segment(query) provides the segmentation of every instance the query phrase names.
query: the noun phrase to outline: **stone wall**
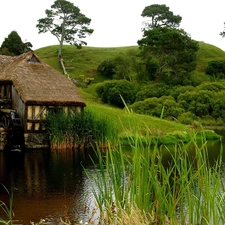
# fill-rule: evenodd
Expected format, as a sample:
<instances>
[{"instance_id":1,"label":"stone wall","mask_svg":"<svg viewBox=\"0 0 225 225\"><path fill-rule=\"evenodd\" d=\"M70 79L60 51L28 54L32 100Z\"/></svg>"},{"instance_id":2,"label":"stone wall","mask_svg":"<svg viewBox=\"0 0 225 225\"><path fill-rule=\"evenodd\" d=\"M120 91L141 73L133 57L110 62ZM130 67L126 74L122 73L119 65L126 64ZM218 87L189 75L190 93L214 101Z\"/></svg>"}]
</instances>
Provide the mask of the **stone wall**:
<instances>
[{"instance_id":1,"label":"stone wall","mask_svg":"<svg viewBox=\"0 0 225 225\"><path fill-rule=\"evenodd\" d=\"M49 148L49 139L47 134L45 133L26 133L24 134L25 144L25 148L28 149L36 149Z\"/></svg>"},{"instance_id":2,"label":"stone wall","mask_svg":"<svg viewBox=\"0 0 225 225\"><path fill-rule=\"evenodd\" d=\"M0 151L5 149L5 147L7 143L7 133L1 126L0 131Z\"/></svg>"}]
</instances>

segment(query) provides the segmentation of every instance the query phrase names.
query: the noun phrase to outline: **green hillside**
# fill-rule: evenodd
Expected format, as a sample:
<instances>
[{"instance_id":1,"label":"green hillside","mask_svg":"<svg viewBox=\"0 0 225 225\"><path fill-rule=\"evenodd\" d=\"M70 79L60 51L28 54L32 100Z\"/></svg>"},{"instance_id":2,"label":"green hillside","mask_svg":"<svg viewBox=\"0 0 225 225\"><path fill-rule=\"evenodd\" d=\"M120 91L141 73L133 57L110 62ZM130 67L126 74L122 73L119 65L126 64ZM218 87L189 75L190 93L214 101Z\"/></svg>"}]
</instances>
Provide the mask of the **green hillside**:
<instances>
[{"instance_id":1,"label":"green hillside","mask_svg":"<svg viewBox=\"0 0 225 225\"><path fill-rule=\"evenodd\" d=\"M64 45L63 50L63 57L67 71L71 77L76 77L80 75L84 75L88 77L94 76L96 70L99 64L104 60L112 58L119 54L129 53L129 51L136 52L138 55L139 51L138 46L118 47L107 48L93 47L89 47L85 46L81 49L77 49L76 47L69 45ZM205 68L206 68L209 61L214 60L225 60L225 52L217 47L203 42L199 42L199 50L197 53L197 67L196 72L204 73ZM62 72L61 68L58 62L57 58L58 44L53 46L49 46L36 50L35 53L46 63L50 65L58 70Z\"/></svg>"},{"instance_id":2,"label":"green hillside","mask_svg":"<svg viewBox=\"0 0 225 225\"><path fill-rule=\"evenodd\" d=\"M103 61L111 58L121 53L130 52L128 51L133 51L140 52L137 46L126 47L110 48L87 47L86 46L81 49L77 49L76 47L69 45L63 45L63 59L68 72L71 77L76 77L80 75L84 75L89 77L93 76L99 64ZM62 72L61 68L58 62L57 57L58 45L53 45L55 46L50 46L39 49L34 52L46 63L50 65L58 70Z\"/></svg>"},{"instance_id":3,"label":"green hillside","mask_svg":"<svg viewBox=\"0 0 225 225\"><path fill-rule=\"evenodd\" d=\"M200 47L197 53L197 66L196 70L200 72L204 72L206 67L207 67L208 62L215 60L221 61L219 60L225 60L225 52L219 48L213 45L207 44L203 42L199 42L199 45Z\"/></svg>"},{"instance_id":4,"label":"green hillside","mask_svg":"<svg viewBox=\"0 0 225 225\"><path fill-rule=\"evenodd\" d=\"M147 129L153 135L177 134L181 135L190 128L177 122L167 121L150 116L134 114L134 113L129 114L125 110L110 106L106 104L102 104L92 93L90 90L92 85L91 84L88 91L84 88L79 88L80 92L84 99L87 105L87 108L90 108L98 114L107 115L111 121L112 119L117 123L123 137L125 130L132 132L140 131L140 133L145 134ZM82 49L78 49L73 46L65 45L63 48L63 56L64 62L70 77L75 79L81 75L94 78L96 83L99 80L96 77L96 71L99 64L104 60L109 59L119 54L129 53L129 51L139 53L139 48L136 46L111 48L83 47ZM209 61L214 60L225 60L225 52L214 46L201 42L199 42L200 48L197 54L197 66L196 73L204 75L204 71ZM35 52L43 61L61 72L62 71L58 62L57 55L58 46L55 45L42 48L35 51Z\"/></svg>"}]
</instances>

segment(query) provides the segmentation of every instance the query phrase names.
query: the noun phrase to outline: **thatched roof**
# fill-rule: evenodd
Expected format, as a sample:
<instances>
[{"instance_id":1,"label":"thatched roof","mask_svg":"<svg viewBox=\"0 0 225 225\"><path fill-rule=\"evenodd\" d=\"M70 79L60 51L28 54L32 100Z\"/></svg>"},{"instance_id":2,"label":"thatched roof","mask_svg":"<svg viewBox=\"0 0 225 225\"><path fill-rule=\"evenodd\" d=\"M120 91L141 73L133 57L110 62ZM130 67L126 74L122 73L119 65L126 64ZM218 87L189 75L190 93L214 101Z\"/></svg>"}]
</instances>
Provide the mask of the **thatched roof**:
<instances>
[{"instance_id":1,"label":"thatched roof","mask_svg":"<svg viewBox=\"0 0 225 225\"><path fill-rule=\"evenodd\" d=\"M77 88L74 83L67 78L56 70L43 62L35 55L33 51L14 57L1 55L0 56L0 82L7 81L12 82L14 86L24 103L34 104L49 105L73 105L86 106L82 98L78 92Z\"/></svg>"}]
</instances>

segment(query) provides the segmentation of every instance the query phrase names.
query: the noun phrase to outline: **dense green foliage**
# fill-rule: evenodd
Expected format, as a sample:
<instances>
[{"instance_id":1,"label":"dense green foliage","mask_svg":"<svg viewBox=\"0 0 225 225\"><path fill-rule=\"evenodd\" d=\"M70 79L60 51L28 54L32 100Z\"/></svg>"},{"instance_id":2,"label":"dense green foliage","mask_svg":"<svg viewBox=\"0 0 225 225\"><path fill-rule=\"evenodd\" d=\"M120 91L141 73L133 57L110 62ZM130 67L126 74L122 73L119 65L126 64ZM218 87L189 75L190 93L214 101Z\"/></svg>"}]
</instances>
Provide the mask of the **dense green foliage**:
<instances>
[{"instance_id":1,"label":"dense green foliage","mask_svg":"<svg viewBox=\"0 0 225 225\"><path fill-rule=\"evenodd\" d=\"M213 76L215 78L225 78L225 61L210 61L208 64L208 65L206 69L206 74Z\"/></svg>"},{"instance_id":2,"label":"dense green foliage","mask_svg":"<svg viewBox=\"0 0 225 225\"><path fill-rule=\"evenodd\" d=\"M181 113L175 118L176 113L170 113L165 106L164 109L165 118L170 119L174 119L186 124L191 124L196 120L197 120L206 125L224 125L224 121L223 110L224 106L223 101L223 97L224 82L222 77L214 77L205 73L207 67L209 62L214 61L221 62L225 60L225 53L220 49L214 46L205 43L199 42L199 49L196 54L196 59L197 67L190 75L188 81L189 85L173 85L162 82L151 81L147 72L145 64L139 56L140 55L140 51L137 46L130 47L110 48L104 48L84 47L81 49L77 50L70 46L64 46L64 60L67 66L71 68L69 72L71 77L77 79L78 81L81 74L85 77L94 79L90 85L80 90L87 104L92 106L93 102L89 99L95 99L95 103L101 103L102 99L96 92L96 87L100 86L102 88L109 78L106 77L98 73L97 68L104 60L112 60L119 55L124 55L132 60L132 74L133 80L128 82L135 87L135 98L132 94L132 101L127 100L132 108L133 106L132 102L134 97L135 101L134 104L141 105L137 112L149 115L158 115L161 108L162 110L162 104L153 109L149 108L144 110L141 103L145 100L153 98L160 98L163 96L172 96L175 102L177 103L173 105L178 107L176 111ZM60 67L57 63L57 46L51 46L37 50L38 55L46 62L60 71ZM105 92L103 102L106 103L110 103L107 99L107 92ZM211 97L210 101L208 103L204 97ZM114 82L114 77L109 79ZM193 99L189 98L188 97L193 95ZM205 93L203 91L208 91L211 93ZM109 110L109 115L113 110ZM154 114L150 112L154 110ZM135 106L133 110L135 113ZM133 54L127 54L131 52ZM157 114L155 112L157 108Z\"/></svg>"},{"instance_id":3,"label":"dense green foliage","mask_svg":"<svg viewBox=\"0 0 225 225\"><path fill-rule=\"evenodd\" d=\"M33 45L29 42L25 42L25 44L21 39L21 38L16 31L12 31L8 36L3 42L0 48L0 54L5 55L9 55L13 56L22 54L23 53L31 50L32 46Z\"/></svg>"},{"instance_id":4,"label":"dense green foliage","mask_svg":"<svg viewBox=\"0 0 225 225\"><path fill-rule=\"evenodd\" d=\"M101 62L97 69L97 72L103 76L107 79L112 79L114 74L115 74L115 66L112 60L103 60L105 61Z\"/></svg>"},{"instance_id":5,"label":"dense green foliage","mask_svg":"<svg viewBox=\"0 0 225 225\"><path fill-rule=\"evenodd\" d=\"M154 80L159 80L168 83L177 85L179 84L184 85L189 83L190 77L190 72L194 71L196 67L196 53L199 49L198 42L194 41L184 30L174 29L163 27L164 28L159 27L151 30L145 30L143 37L138 43L142 51L142 57L145 59L151 57L157 59L159 66Z\"/></svg>"},{"instance_id":6,"label":"dense green foliage","mask_svg":"<svg viewBox=\"0 0 225 225\"><path fill-rule=\"evenodd\" d=\"M172 28L179 27L179 25L182 19L182 17L178 15L174 15L172 11L168 10L171 9L164 4L161 5L157 4L153 4L149 6L146 6L142 12L141 16L145 18L151 18L145 22L145 28L143 29L154 29L160 27L168 27Z\"/></svg>"},{"instance_id":7,"label":"dense green foliage","mask_svg":"<svg viewBox=\"0 0 225 225\"><path fill-rule=\"evenodd\" d=\"M225 123L225 110L223 97L222 97L225 93L225 82L207 82L209 83L204 83L196 87L189 86L185 86L175 87L170 89L166 92L164 96L159 95L155 94L156 97L148 97L145 95L141 99L138 91L137 95L140 99L133 104L129 106L134 112L146 114L156 116L160 116L160 109L164 108L164 118L170 119L173 118L179 119L178 120L183 123L188 123L194 119L199 119L200 121L205 119L205 123L207 123L207 120L214 121L214 124L221 124ZM143 90L139 92L143 94ZM188 119L188 115L190 118Z\"/></svg>"},{"instance_id":8,"label":"dense green foliage","mask_svg":"<svg viewBox=\"0 0 225 225\"><path fill-rule=\"evenodd\" d=\"M125 107L124 106L124 104L123 100L127 103L125 104L132 104L135 100L136 91L135 90L135 85L125 80L117 80L119 81L113 80L115 81L108 81L98 85L96 88L96 91L98 95L104 103L109 103L113 105L115 105L121 108Z\"/></svg>"}]
</instances>

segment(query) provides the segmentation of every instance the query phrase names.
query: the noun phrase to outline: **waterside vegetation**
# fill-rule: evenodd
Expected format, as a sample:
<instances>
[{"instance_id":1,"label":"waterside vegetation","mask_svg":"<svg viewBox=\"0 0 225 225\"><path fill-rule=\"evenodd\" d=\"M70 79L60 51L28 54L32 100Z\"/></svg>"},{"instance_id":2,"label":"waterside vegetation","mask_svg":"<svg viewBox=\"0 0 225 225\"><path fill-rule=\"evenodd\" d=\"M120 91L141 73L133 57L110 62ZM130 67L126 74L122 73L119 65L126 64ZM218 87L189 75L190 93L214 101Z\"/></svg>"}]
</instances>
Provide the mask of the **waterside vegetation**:
<instances>
[{"instance_id":1,"label":"waterside vegetation","mask_svg":"<svg viewBox=\"0 0 225 225\"><path fill-rule=\"evenodd\" d=\"M222 175L224 172L222 157L223 148L219 149L218 157L210 161L208 156L207 143L203 132L200 146L196 138L196 134L190 134L190 141L187 143L181 143L168 147L164 146L152 145L150 136L145 139L145 145L139 135L134 139L130 139L130 146L133 152L129 154L125 153L121 147L115 149L111 146L104 156L98 151L99 162L96 165L96 173L88 174L95 182L96 187L93 187L94 194L100 211L100 224L129 224L130 220L124 215L129 215L129 217L134 219L134 224L166 224L194 224L225 224L225 218L223 213L224 209L224 179ZM190 146L194 146L195 155L191 155L189 151ZM139 215L135 220L132 216ZM168 158L164 159L166 154Z\"/></svg>"},{"instance_id":2,"label":"waterside vegetation","mask_svg":"<svg viewBox=\"0 0 225 225\"><path fill-rule=\"evenodd\" d=\"M157 137L163 143L174 143L180 140L184 141L188 141L186 133L194 129L201 132L201 124L206 125L224 125L223 100L222 96L224 91L223 79L208 75L204 72L210 61L222 61L225 57L225 52L214 46L199 41L199 48L196 60L197 63L196 70L191 73L191 85L177 86L172 87L162 82L154 82L150 81L139 84L136 80L129 81L125 79L108 78L103 76L98 70L99 65L104 61L119 57L123 59L130 55L134 61L140 60L139 55L140 51L137 46L110 48L82 47L81 49L77 49L72 46L66 45L63 46L64 56L64 60L68 73L68 78L72 80L78 86L79 91L87 105L86 110L92 111L92 116L105 119L108 123L112 123L114 128L117 127L119 139L127 140L123 132L128 129L132 138L134 131L138 130L142 136L145 136L146 131ZM57 59L57 46L49 46L36 50L36 52L42 60L62 72ZM67 130L60 130L57 138L50 137L59 145L58 140L65 136L64 146L72 146L71 141L73 142L75 137L69 139ZM135 101L133 104L129 95L123 92L130 84L134 85L128 90L136 93ZM212 139L216 139L220 138L214 133L206 130L207 138ZM104 92L100 97L98 93L99 88L107 93L103 100ZM111 89L107 90L104 84L108 82ZM129 69L129 73L135 78L133 70ZM126 102L127 108L121 99L120 93ZM112 104L118 102L119 106ZM103 101L107 97L106 103Z\"/></svg>"}]
</instances>

